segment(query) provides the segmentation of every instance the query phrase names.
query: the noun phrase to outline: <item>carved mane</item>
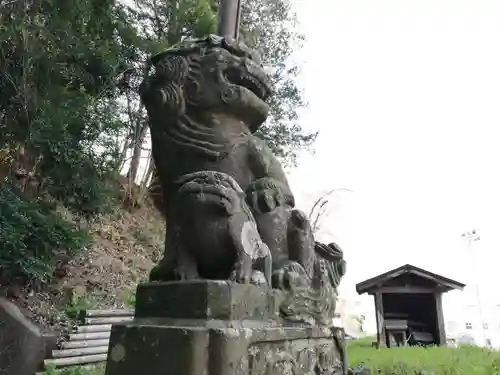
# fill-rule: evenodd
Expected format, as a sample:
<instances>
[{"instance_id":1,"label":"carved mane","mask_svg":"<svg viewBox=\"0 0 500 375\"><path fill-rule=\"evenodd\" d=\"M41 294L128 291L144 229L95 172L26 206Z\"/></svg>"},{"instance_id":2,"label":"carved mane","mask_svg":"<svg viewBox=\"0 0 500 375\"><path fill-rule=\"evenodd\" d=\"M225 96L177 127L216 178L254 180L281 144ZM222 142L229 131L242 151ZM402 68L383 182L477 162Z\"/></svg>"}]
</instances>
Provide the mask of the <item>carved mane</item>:
<instances>
[{"instance_id":1,"label":"carved mane","mask_svg":"<svg viewBox=\"0 0 500 375\"><path fill-rule=\"evenodd\" d=\"M219 46L211 37L190 42L185 42L153 57L154 73L145 79L141 87L141 97L147 108L155 106L164 105L170 117L163 119L161 129L156 129L167 136L173 142L182 148L186 147L195 152L211 158L220 158L226 151L228 146L233 147L245 142L249 134L237 130L226 135L228 140L220 141L220 134L215 132L212 124L205 124L194 119L192 113L202 107L204 99L202 89L204 82L203 73L200 67L200 62L206 54ZM157 124L153 121L150 125L152 133Z\"/></svg>"},{"instance_id":2,"label":"carved mane","mask_svg":"<svg viewBox=\"0 0 500 375\"><path fill-rule=\"evenodd\" d=\"M141 99L150 113L156 113L159 106L163 106L168 114L165 118L150 121L151 132L160 132L180 148L186 148L205 157L212 159L220 159L232 149L246 142L250 133L243 133L236 128L234 132L226 130L227 139L220 140L220 132L216 133L212 124L205 124L194 119L193 113L203 105L203 95L201 86L204 82L200 61L215 48L220 48L223 40L211 35L210 37L181 42L166 51L152 57L151 62L153 66L152 73L145 78L140 88ZM149 188L149 194L155 206L166 217L163 192L156 167ZM231 49L225 49L232 53Z\"/></svg>"}]
</instances>

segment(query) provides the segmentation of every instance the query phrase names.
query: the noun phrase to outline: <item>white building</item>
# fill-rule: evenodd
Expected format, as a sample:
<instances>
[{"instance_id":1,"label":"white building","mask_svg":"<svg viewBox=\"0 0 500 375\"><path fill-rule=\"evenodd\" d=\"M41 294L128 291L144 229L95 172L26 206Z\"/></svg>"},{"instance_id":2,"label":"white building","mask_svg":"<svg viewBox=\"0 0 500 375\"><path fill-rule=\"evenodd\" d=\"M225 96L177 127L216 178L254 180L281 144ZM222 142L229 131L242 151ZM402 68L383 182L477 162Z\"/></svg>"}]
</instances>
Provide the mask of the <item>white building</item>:
<instances>
[{"instance_id":1,"label":"white building","mask_svg":"<svg viewBox=\"0 0 500 375\"><path fill-rule=\"evenodd\" d=\"M477 295L475 286L470 286L465 288L463 292L453 292L449 299L444 301L444 314L447 336L458 343L471 344L482 346L490 346L496 348L500 348L500 305L491 302L487 303L482 302L479 306Z\"/></svg>"}]
</instances>

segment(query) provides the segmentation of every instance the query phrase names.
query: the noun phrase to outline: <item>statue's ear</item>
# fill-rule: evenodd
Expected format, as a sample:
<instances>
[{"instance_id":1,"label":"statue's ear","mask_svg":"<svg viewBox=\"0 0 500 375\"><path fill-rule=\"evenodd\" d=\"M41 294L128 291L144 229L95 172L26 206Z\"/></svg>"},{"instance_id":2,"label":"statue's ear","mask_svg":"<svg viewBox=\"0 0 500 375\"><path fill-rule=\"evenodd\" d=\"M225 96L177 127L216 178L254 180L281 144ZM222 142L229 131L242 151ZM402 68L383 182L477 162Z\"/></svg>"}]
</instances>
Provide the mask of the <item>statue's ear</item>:
<instances>
[{"instance_id":1,"label":"statue's ear","mask_svg":"<svg viewBox=\"0 0 500 375\"><path fill-rule=\"evenodd\" d=\"M155 76L160 80L164 81L168 83L174 83L178 85L182 86L188 73L189 69L188 63L186 57L178 55L165 55L164 57L156 61L155 65Z\"/></svg>"},{"instance_id":2,"label":"statue's ear","mask_svg":"<svg viewBox=\"0 0 500 375\"><path fill-rule=\"evenodd\" d=\"M186 108L186 104L182 87L175 83L171 83L173 84L167 86L162 92L163 98L168 105L172 113L173 113L177 116L184 114Z\"/></svg>"},{"instance_id":3,"label":"statue's ear","mask_svg":"<svg viewBox=\"0 0 500 375\"><path fill-rule=\"evenodd\" d=\"M156 108L157 109L162 108L161 113L165 113L164 110L173 116L181 116L185 111L185 101L182 88L177 84L173 82L163 84L154 77L143 81L139 89L141 100L148 111L152 108Z\"/></svg>"},{"instance_id":4,"label":"statue's ear","mask_svg":"<svg viewBox=\"0 0 500 375\"><path fill-rule=\"evenodd\" d=\"M178 116L185 112L185 102L183 92L183 88L189 68L186 57L178 55L162 54L164 55L157 55L152 61L154 68L154 73L145 78L139 89L142 102L145 104L146 108L151 107L162 108L162 112L166 111L171 115Z\"/></svg>"}]
</instances>

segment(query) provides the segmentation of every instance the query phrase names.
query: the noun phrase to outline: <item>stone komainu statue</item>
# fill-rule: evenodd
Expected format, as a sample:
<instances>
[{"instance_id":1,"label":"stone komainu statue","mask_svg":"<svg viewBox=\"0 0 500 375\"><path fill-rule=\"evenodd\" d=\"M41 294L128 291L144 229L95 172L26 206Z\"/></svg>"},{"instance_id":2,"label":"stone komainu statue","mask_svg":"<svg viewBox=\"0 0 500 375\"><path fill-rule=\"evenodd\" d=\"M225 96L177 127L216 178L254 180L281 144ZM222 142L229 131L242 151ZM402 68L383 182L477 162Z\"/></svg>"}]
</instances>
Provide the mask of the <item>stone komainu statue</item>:
<instances>
[{"instance_id":1,"label":"stone komainu statue","mask_svg":"<svg viewBox=\"0 0 500 375\"><path fill-rule=\"evenodd\" d=\"M150 279L165 281L202 278L211 279L227 279L242 283L269 284L289 292L281 312L291 319L309 314L312 320L326 321L335 308L336 288L345 270L342 252L335 244L323 245L314 241L310 224L303 213L294 209L294 198L281 165L266 144L253 134L266 119L269 111L266 101L271 93L270 83L257 54L242 44L216 36L184 41L151 59L155 71L141 84L141 96L149 117L153 154L157 172L152 186L158 206L168 219L165 255L151 273Z\"/></svg>"}]
</instances>

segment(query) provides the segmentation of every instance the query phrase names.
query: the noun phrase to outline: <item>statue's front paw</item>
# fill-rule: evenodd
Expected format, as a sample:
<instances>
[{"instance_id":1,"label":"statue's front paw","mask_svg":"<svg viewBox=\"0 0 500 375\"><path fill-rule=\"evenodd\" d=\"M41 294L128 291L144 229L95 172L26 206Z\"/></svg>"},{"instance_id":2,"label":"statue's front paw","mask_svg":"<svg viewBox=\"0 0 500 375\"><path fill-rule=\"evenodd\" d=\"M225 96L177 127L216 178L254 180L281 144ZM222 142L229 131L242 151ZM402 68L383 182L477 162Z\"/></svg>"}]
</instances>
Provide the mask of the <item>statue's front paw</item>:
<instances>
[{"instance_id":1,"label":"statue's front paw","mask_svg":"<svg viewBox=\"0 0 500 375\"><path fill-rule=\"evenodd\" d=\"M303 288L309 286L311 283L311 277L307 273L302 265L294 261L290 261L283 267L273 272L273 278L272 282L273 288L284 290L296 288Z\"/></svg>"},{"instance_id":2,"label":"statue's front paw","mask_svg":"<svg viewBox=\"0 0 500 375\"><path fill-rule=\"evenodd\" d=\"M156 266L151 270L150 274L149 279L151 282L168 281L176 281L180 279L179 275L178 274L174 268L160 264Z\"/></svg>"},{"instance_id":3,"label":"statue's front paw","mask_svg":"<svg viewBox=\"0 0 500 375\"><path fill-rule=\"evenodd\" d=\"M223 173L212 171L201 171L183 176L176 182L179 187L177 193L177 203L181 210L188 210L192 208L211 206L218 210L218 213L227 216L231 216L240 208L244 194L236 181L230 176Z\"/></svg>"},{"instance_id":4,"label":"statue's front paw","mask_svg":"<svg viewBox=\"0 0 500 375\"><path fill-rule=\"evenodd\" d=\"M246 198L247 203L251 208L254 211L260 214L264 214L272 211L276 208L284 204L284 197L281 191L278 187L272 186L263 186L261 187L257 186L248 190Z\"/></svg>"},{"instance_id":5,"label":"statue's front paw","mask_svg":"<svg viewBox=\"0 0 500 375\"><path fill-rule=\"evenodd\" d=\"M240 284L246 284L250 283L252 276L252 263L248 261L239 261L241 262L237 262L233 270L230 275L229 280Z\"/></svg>"}]
</instances>

